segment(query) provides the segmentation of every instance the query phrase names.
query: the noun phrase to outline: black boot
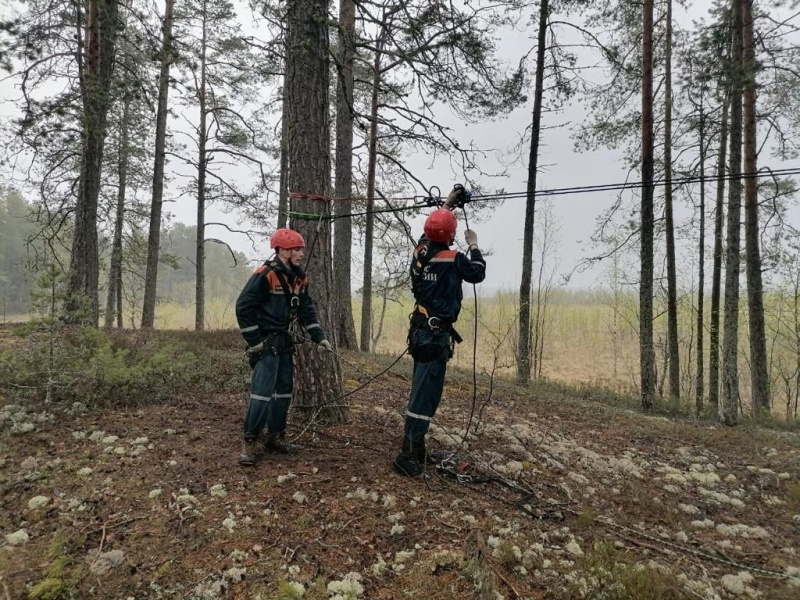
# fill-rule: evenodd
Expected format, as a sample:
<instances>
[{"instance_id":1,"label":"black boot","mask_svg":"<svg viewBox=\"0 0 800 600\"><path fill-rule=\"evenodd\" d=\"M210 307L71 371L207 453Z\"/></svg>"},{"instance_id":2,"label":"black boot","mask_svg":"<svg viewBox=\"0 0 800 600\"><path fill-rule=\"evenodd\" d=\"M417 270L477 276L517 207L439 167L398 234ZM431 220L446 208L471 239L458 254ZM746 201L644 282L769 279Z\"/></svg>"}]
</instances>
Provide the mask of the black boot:
<instances>
[{"instance_id":1,"label":"black boot","mask_svg":"<svg viewBox=\"0 0 800 600\"><path fill-rule=\"evenodd\" d=\"M284 431L280 433L268 433L263 443L264 449L267 452L282 454L295 454L300 451L300 447L286 442L286 435Z\"/></svg>"},{"instance_id":2,"label":"black boot","mask_svg":"<svg viewBox=\"0 0 800 600\"><path fill-rule=\"evenodd\" d=\"M412 443L411 441L404 437L401 451L395 459L393 465L395 471L402 475L410 477L416 477L420 475L424 472L424 463L419 463L417 445ZM424 443L423 445L423 454L424 452Z\"/></svg>"},{"instance_id":3,"label":"black boot","mask_svg":"<svg viewBox=\"0 0 800 600\"><path fill-rule=\"evenodd\" d=\"M422 465L435 465L439 462L427 452L426 444L424 437L422 441L414 445L414 449L417 457L418 462Z\"/></svg>"}]
</instances>

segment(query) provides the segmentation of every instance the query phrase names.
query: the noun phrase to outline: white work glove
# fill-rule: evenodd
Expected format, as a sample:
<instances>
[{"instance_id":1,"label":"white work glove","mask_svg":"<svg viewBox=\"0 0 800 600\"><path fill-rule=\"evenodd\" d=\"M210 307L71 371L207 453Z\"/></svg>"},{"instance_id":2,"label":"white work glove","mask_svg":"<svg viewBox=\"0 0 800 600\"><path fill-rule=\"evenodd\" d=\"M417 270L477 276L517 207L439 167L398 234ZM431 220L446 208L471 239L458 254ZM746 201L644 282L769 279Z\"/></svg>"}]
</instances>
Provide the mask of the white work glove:
<instances>
[{"instance_id":1,"label":"white work glove","mask_svg":"<svg viewBox=\"0 0 800 600\"><path fill-rule=\"evenodd\" d=\"M330 342L327 339L323 339L318 343L317 348L320 353L328 352L332 352L332 347Z\"/></svg>"},{"instance_id":2,"label":"white work glove","mask_svg":"<svg viewBox=\"0 0 800 600\"><path fill-rule=\"evenodd\" d=\"M248 347L246 351L248 355L252 355L257 354L263 351L264 349L264 343L263 341L258 344L254 346Z\"/></svg>"},{"instance_id":3,"label":"white work glove","mask_svg":"<svg viewBox=\"0 0 800 600\"><path fill-rule=\"evenodd\" d=\"M444 207L452 211L456 208L458 202L465 190L464 186L461 184L455 184L453 189L450 193L445 203Z\"/></svg>"},{"instance_id":4,"label":"white work glove","mask_svg":"<svg viewBox=\"0 0 800 600\"><path fill-rule=\"evenodd\" d=\"M464 233L466 242L470 248L473 246L478 247L478 241L477 232L467 229Z\"/></svg>"}]
</instances>

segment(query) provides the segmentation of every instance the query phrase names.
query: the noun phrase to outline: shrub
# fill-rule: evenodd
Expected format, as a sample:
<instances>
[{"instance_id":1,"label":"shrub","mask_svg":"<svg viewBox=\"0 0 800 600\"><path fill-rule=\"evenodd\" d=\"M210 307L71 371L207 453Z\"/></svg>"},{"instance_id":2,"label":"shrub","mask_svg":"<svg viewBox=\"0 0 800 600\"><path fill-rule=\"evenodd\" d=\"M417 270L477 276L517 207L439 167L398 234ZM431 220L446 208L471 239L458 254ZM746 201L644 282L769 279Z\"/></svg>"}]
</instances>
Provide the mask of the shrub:
<instances>
[{"instance_id":1,"label":"shrub","mask_svg":"<svg viewBox=\"0 0 800 600\"><path fill-rule=\"evenodd\" d=\"M127 348L119 347L106 332L95 328L61 326L43 328L29 327L18 332L18 336L0 348L0 384L41 400L65 403L79 401L89 406L118 405L126 406L161 401L183 388L193 371L192 366L196 359L186 348L171 342L145 343Z\"/></svg>"}]
</instances>

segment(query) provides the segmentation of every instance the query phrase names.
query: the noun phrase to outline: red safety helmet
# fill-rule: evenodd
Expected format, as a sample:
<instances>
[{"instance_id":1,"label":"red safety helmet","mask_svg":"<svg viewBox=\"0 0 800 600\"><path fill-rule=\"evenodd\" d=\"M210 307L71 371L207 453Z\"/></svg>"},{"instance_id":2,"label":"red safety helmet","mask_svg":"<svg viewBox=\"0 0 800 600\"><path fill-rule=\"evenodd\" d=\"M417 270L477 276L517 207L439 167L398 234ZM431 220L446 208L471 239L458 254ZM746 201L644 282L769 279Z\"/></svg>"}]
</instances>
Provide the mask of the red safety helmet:
<instances>
[{"instance_id":1,"label":"red safety helmet","mask_svg":"<svg viewBox=\"0 0 800 600\"><path fill-rule=\"evenodd\" d=\"M293 230L286 228L280 228L273 233L270 239L270 247L273 249L282 248L286 249L301 248L305 247L304 239L301 234Z\"/></svg>"},{"instance_id":2,"label":"red safety helmet","mask_svg":"<svg viewBox=\"0 0 800 600\"><path fill-rule=\"evenodd\" d=\"M438 209L430 214L426 220L424 226L424 233L429 240L449 244L453 242L457 226L457 220L453 212L447 209Z\"/></svg>"}]
</instances>

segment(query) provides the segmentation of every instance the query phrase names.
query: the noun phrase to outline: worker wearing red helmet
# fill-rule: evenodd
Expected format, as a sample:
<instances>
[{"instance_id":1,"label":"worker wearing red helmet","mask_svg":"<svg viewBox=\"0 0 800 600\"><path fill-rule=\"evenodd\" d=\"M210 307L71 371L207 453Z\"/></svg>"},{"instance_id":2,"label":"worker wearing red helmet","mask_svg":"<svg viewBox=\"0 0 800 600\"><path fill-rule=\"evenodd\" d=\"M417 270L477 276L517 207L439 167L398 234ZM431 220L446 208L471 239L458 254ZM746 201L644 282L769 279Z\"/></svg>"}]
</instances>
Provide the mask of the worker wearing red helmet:
<instances>
[{"instance_id":1,"label":"worker wearing red helmet","mask_svg":"<svg viewBox=\"0 0 800 600\"><path fill-rule=\"evenodd\" d=\"M284 454L294 452L296 448L286 443L285 436L288 409L293 395L293 344L305 341L302 326L321 351L331 351L331 346L319 322L313 302L308 291L308 278L301 268L305 250L304 238L297 232L286 228L276 229L270 240L270 247L275 250L275 257L257 268L246 283L236 302L236 315L240 331L248 345L248 355L253 369L250 398L245 418L243 448L239 461L241 465L252 466L256 461L260 449ZM259 442L259 437L266 426L266 438Z\"/></svg>"},{"instance_id":2,"label":"worker wearing red helmet","mask_svg":"<svg viewBox=\"0 0 800 600\"><path fill-rule=\"evenodd\" d=\"M425 444L425 437L440 402L443 390L447 361L451 357L454 341L462 341L453 327L459 316L463 295L461 282L480 283L485 277L485 262L477 245L477 234L469 229L464 232L468 247L468 255L449 247L454 241L457 224L456 216L447 207L432 212L424 224L424 232L414 252L411 267L412 290L415 298L415 309L411 316L408 338L410 352L414 360L412 387L405 419L405 427L401 450L392 465L399 474L415 477L423 473L425 463L429 462Z\"/></svg>"}]
</instances>

